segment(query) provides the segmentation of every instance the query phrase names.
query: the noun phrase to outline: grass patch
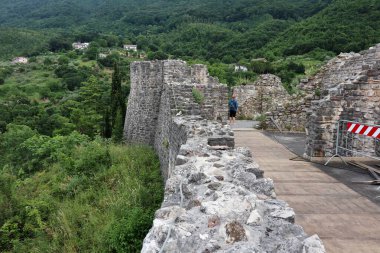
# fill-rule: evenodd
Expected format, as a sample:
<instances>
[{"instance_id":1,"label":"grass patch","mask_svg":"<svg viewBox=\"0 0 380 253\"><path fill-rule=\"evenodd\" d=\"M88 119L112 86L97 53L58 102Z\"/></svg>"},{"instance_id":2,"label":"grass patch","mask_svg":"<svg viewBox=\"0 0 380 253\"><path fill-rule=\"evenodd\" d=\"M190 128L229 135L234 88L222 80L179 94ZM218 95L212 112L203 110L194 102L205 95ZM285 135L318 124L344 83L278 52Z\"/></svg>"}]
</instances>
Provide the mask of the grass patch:
<instances>
[{"instance_id":1,"label":"grass patch","mask_svg":"<svg viewBox=\"0 0 380 253\"><path fill-rule=\"evenodd\" d=\"M197 104L202 104L204 101L204 94L201 92L203 91L201 91L195 87L193 87L192 92L192 93L194 100Z\"/></svg>"},{"instance_id":2,"label":"grass patch","mask_svg":"<svg viewBox=\"0 0 380 253\"><path fill-rule=\"evenodd\" d=\"M97 141L84 142L70 153L60 150L57 161L39 171L24 178L19 178L9 171L3 170L0 174L0 206L2 210L0 214L0 252L140 252L143 239L151 227L155 210L159 208L163 197L163 181L160 175L158 158L150 148L139 146L126 146L110 144ZM54 140L53 145L59 145Z\"/></svg>"}]
</instances>

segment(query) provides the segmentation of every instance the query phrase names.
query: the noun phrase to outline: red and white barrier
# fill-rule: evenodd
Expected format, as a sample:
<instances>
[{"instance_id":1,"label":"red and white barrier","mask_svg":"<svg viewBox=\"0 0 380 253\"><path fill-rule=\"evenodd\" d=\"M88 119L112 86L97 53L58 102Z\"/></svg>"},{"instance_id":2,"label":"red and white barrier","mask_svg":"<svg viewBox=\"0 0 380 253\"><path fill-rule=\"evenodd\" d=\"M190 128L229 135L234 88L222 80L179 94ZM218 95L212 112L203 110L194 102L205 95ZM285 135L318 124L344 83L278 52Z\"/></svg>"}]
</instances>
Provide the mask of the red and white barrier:
<instances>
[{"instance_id":1,"label":"red and white barrier","mask_svg":"<svg viewBox=\"0 0 380 253\"><path fill-rule=\"evenodd\" d=\"M343 157L350 157L354 156L359 157L368 157L373 159L380 160L379 150L380 144L380 125L365 124L353 121L343 120L338 120L336 129L335 150L335 154L331 157L328 160L325 164L326 165L335 157L339 157L345 164Z\"/></svg>"},{"instance_id":2,"label":"red and white barrier","mask_svg":"<svg viewBox=\"0 0 380 253\"><path fill-rule=\"evenodd\" d=\"M353 133L363 135L370 137L376 138L380 139L380 127L370 126L365 125L358 123L354 123L348 122L347 125L347 131Z\"/></svg>"}]
</instances>

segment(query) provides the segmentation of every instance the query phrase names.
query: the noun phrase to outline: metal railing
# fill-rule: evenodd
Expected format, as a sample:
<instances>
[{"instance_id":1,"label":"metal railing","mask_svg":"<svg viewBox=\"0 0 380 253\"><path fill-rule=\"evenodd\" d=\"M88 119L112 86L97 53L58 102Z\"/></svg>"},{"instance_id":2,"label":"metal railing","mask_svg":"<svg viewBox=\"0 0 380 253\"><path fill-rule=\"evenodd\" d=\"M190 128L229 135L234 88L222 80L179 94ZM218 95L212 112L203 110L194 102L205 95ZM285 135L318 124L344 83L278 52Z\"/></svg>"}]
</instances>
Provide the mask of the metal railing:
<instances>
[{"instance_id":1,"label":"metal railing","mask_svg":"<svg viewBox=\"0 0 380 253\"><path fill-rule=\"evenodd\" d=\"M335 154L324 164L327 165L334 157L338 157L346 164L343 157L366 157L371 158L376 160L380 160L379 154L380 152L380 125L369 124L352 121L345 120L341 120L337 122L336 132L335 149Z\"/></svg>"}]
</instances>

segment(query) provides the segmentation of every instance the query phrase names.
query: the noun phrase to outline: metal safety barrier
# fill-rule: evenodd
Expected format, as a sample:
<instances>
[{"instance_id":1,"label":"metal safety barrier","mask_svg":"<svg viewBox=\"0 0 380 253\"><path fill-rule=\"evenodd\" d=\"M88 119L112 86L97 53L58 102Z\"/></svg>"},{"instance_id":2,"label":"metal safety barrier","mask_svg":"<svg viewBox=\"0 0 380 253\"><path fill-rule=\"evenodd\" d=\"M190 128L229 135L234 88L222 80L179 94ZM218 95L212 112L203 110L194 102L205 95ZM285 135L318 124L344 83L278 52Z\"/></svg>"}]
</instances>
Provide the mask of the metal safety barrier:
<instances>
[{"instance_id":1,"label":"metal safety barrier","mask_svg":"<svg viewBox=\"0 0 380 253\"><path fill-rule=\"evenodd\" d=\"M327 165L334 157L338 157L346 164L343 157L366 157L371 158L376 160L380 160L380 125L365 124L353 121L344 120L340 120L337 124L336 132L335 149L335 154L324 164Z\"/></svg>"}]
</instances>

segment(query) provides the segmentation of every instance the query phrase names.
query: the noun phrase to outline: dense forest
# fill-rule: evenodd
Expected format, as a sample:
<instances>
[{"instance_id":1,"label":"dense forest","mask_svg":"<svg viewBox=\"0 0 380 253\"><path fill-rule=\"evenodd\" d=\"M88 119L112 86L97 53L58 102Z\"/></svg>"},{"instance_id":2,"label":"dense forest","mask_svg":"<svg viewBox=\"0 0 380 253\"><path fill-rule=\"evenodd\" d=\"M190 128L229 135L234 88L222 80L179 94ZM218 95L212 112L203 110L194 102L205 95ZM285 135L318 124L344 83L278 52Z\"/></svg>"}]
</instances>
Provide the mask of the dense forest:
<instances>
[{"instance_id":1,"label":"dense forest","mask_svg":"<svg viewBox=\"0 0 380 253\"><path fill-rule=\"evenodd\" d=\"M137 44L142 50L155 52L160 51L175 57L230 63L261 56L275 56L302 55L318 48L336 53L361 50L379 41L380 3L375 0L299 0L295 1L285 0L266 1L262 0L209 1L191 0L160 0L156 1L118 0L107 1L93 0L80 1L68 0L55 1L51 0L22 0L16 1L4 0L0 12L0 23L3 28L8 27L34 30L37 36L44 37L49 33L51 38L64 34L65 38L71 37L72 40L92 40L101 33L112 34L120 38ZM9 31L3 31L1 44L6 44L13 39L3 39L8 36L16 36ZM21 33L19 42L32 40L27 36L22 36L23 30L16 30L16 34ZM40 39L42 49L46 49L44 40Z\"/></svg>"},{"instance_id":2,"label":"dense forest","mask_svg":"<svg viewBox=\"0 0 380 253\"><path fill-rule=\"evenodd\" d=\"M155 209L159 208L163 195L163 182L159 172L159 161L149 147L122 145L124 118L129 91L129 66L132 61L147 59L184 59L191 64L200 63L208 65L210 74L229 86L242 85L253 82L259 74L272 73L280 76L285 87L291 93L295 93L300 79L315 74L324 63L340 52L359 51L380 42L380 1L376 0L208 0L80 0L2 0L0 13L0 252L139 252L143 238L151 225ZM86 50L73 50L72 42L91 42ZM28 64L12 64L11 60L18 55L28 57ZM138 52L127 52L122 49L123 44L138 44ZM247 71L235 71L235 65L247 66Z\"/></svg>"},{"instance_id":3,"label":"dense forest","mask_svg":"<svg viewBox=\"0 0 380 253\"><path fill-rule=\"evenodd\" d=\"M129 81L128 70L131 59L126 59L115 53L110 56L112 63L105 59L92 60L91 46L86 52L70 50L66 52L54 53L29 58L29 64L13 64L1 62L0 71L0 252L136 252L140 250L143 238L150 228L155 210L160 206L163 195L163 183L160 172L158 159L151 148L136 146L126 146L121 144L126 101L129 91Z\"/></svg>"},{"instance_id":4,"label":"dense forest","mask_svg":"<svg viewBox=\"0 0 380 253\"><path fill-rule=\"evenodd\" d=\"M27 55L33 56L43 52L67 50L73 41L96 41L102 45L106 39L108 46L120 46L124 43L138 44L139 49L147 53L150 59L180 58L188 61L207 64L221 80L229 85L236 85L254 81L257 74L273 73L281 77L285 86L289 92L297 92L296 85L300 78L314 74L326 60L341 52L360 51L380 41L380 2L376 0L276 0L272 1L258 0L203 1L199 0L147 0L143 1L133 0L113 0L109 1L93 0L78 1L70 0L55 1L51 0L20 0L16 1L4 0L0 12L0 59L9 59L13 56ZM251 72L238 75L231 73L226 64L244 64ZM264 58L264 62L255 60Z\"/></svg>"}]
</instances>

